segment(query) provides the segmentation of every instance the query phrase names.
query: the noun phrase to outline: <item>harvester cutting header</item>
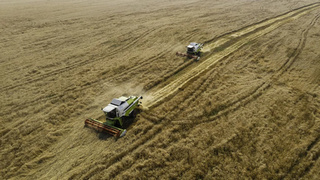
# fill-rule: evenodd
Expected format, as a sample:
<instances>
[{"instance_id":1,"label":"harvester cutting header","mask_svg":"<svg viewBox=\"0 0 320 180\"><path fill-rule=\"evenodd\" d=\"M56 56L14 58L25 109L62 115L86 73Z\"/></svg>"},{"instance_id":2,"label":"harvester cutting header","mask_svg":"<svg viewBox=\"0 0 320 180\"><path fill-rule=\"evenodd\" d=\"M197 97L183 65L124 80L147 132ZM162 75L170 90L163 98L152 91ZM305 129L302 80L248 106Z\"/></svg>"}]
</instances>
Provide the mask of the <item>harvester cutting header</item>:
<instances>
[{"instance_id":1,"label":"harvester cutting header","mask_svg":"<svg viewBox=\"0 0 320 180\"><path fill-rule=\"evenodd\" d=\"M121 97L113 99L110 104L109 104L101 110L105 113L106 118L106 122L102 122L98 120L90 118L85 120L85 126L88 126L93 128L100 132L104 132L114 136L117 137L121 137L125 135L126 133L126 129L122 129L124 124L124 117L132 117L132 119L135 115L135 109L139 106L141 102L139 101L144 97L140 96L139 97L133 96L127 97L121 96Z\"/></svg>"},{"instance_id":2,"label":"harvester cutting header","mask_svg":"<svg viewBox=\"0 0 320 180\"><path fill-rule=\"evenodd\" d=\"M187 58L193 59L198 61L200 59L201 49L202 49L204 44L192 42L193 43L191 43L187 46L187 50L186 53L177 52L176 55L184 57L189 57Z\"/></svg>"}]
</instances>

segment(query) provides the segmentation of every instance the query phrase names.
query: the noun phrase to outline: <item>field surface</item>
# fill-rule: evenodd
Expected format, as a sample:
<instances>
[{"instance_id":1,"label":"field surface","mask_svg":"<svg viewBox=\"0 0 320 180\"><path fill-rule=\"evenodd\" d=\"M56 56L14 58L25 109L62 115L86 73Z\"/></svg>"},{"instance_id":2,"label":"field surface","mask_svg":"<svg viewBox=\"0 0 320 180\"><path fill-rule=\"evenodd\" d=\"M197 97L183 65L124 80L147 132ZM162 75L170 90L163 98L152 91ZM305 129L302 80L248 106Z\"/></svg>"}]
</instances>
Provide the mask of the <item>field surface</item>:
<instances>
[{"instance_id":1,"label":"field surface","mask_svg":"<svg viewBox=\"0 0 320 180\"><path fill-rule=\"evenodd\" d=\"M67 0L63 1L35 0L0 0L0 175L0 179L287 179L319 179L320 173L320 2L313 0L133 0ZM100 108L106 106L112 99L123 95L143 95L143 110L129 126L126 136L117 139L84 127L84 120L89 117L103 119L103 114ZM200 62L175 56L176 51L184 51L189 42L201 42L205 44Z\"/></svg>"}]
</instances>

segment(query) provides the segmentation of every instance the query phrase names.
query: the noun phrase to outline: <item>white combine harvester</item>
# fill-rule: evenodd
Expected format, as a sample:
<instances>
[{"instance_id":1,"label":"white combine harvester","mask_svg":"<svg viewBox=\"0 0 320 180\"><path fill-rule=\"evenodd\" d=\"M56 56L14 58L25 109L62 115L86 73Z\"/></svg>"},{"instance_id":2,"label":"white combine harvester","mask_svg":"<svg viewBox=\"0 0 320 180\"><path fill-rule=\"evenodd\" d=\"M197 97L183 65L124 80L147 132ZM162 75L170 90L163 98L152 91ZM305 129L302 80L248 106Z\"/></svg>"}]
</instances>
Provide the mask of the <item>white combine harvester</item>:
<instances>
[{"instance_id":1,"label":"white combine harvester","mask_svg":"<svg viewBox=\"0 0 320 180\"><path fill-rule=\"evenodd\" d=\"M200 59L201 50L204 44L192 42L193 43L191 43L187 46L187 50L186 53L177 52L176 55L184 57L189 57L187 58L193 59L197 61Z\"/></svg>"},{"instance_id":2,"label":"white combine harvester","mask_svg":"<svg viewBox=\"0 0 320 180\"><path fill-rule=\"evenodd\" d=\"M121 96L121 97L113 99L112 102L102 109L106 117L106 121L104 122L91 118L85 120L85 126L87 126L97 130L97 131L107 133L116 137L121 137L125 135L126 133L126 129L123 129L123 123L124 125L123 118L126 117L134 117L135 115L134 113L135 109L139 107L141 103L140 101L143 97L142 96L136 97L138 96L133 96L127 97Z\"/></svg>"}]
</instances>

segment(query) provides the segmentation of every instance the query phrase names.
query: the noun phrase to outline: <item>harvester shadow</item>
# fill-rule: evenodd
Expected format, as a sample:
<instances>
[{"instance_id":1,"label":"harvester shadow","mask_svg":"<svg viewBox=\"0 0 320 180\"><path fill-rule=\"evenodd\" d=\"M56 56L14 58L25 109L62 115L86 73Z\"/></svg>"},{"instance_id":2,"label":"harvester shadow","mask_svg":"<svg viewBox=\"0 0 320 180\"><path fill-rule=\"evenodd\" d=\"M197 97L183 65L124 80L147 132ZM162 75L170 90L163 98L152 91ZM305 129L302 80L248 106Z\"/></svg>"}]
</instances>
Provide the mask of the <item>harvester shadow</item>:
<instances>
[{"instance_id":1,"label":"harvester shadow","mask_svg":"<svg viewBox=\"0 0 320 180\"><path fill-rule=\"evenodd\" d=\"M98 137L100 140L106 140L113 137L112 135L102 132L99 132Z\"/></svg>"}]
</instances>

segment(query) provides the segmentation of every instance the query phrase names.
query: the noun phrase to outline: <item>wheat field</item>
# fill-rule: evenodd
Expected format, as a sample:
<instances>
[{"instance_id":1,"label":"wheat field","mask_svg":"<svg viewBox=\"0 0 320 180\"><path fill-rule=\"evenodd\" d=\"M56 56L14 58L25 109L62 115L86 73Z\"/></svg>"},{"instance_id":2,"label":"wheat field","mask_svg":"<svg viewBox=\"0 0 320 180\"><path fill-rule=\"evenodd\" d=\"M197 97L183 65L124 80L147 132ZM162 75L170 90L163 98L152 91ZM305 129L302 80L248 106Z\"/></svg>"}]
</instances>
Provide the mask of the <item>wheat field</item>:
<instances>
[{"instance_id":1,"label":"wheat field","mask_svg":"<svg viewBox=\"0 0 320 180\"><path fill-rule=\"evenodd\" d=\"M39 0L0 0L0 160L0 179L309 179L320 179L320 3L315 0L223 0L116 0L69 0L61 1ZM128 127L125 137L117 139L84 127L84 119L89 118L104 118L100 108L106 106L112 99L123 95L143 95L143 109ZM183 51L190 42L205 43L200 61L175 56L176 51Z\"/></svg>"}]
</instances>

